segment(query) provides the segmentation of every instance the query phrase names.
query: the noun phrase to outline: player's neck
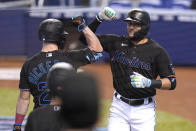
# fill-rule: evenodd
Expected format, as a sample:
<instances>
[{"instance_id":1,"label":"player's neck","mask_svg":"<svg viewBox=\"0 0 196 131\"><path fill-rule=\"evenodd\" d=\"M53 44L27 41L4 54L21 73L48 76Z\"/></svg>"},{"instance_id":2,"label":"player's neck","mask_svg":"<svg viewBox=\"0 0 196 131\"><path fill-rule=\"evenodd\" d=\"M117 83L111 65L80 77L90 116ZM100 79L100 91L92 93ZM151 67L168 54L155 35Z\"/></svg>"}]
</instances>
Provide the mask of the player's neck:
<instances>
[{"instance_id":1,"label":"player's neck","mask_svg":"<svg viewBox=\"0 0 196 131\"><path fill-rule=\"evenodd\" d=\"M58 46L56 44L50 43L46 43L48 44L43 44L42 50L40 51L45 52L50 52L56 50L58 50Z\"/></svg>"},{"instance_id":2,"label":"player's neck","mask_svg":"<svg viewBox=\"0 0 196 131\"><path fill-rule=\"evenodd\" d=\"M145 38L139 41L132 41L134 44L135 45L145 44L148 40L149 39Z\"/></svg>"}]
</instances>

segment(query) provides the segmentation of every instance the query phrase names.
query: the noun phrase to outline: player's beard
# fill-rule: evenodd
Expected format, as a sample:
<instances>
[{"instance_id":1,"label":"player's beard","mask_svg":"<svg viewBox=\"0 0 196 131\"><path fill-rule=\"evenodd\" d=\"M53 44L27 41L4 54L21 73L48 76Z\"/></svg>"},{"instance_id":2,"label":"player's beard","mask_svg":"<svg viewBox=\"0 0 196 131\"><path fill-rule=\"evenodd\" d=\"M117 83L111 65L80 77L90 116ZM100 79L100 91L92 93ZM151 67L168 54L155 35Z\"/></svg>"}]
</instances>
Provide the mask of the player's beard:
<instances>
[{"instance_id":1,"label":"player's beard","mask_svg":"<svg viewBox=\"0 0 196 131\"><path fill-rule=\"evenodd\" d=\"M137 42L143 39L144 37L144 36L140 34L140 30L135 32L134 30L128 30L128 34L130 38L131 41L133 41Z\"/></svg>"}]
</instances>

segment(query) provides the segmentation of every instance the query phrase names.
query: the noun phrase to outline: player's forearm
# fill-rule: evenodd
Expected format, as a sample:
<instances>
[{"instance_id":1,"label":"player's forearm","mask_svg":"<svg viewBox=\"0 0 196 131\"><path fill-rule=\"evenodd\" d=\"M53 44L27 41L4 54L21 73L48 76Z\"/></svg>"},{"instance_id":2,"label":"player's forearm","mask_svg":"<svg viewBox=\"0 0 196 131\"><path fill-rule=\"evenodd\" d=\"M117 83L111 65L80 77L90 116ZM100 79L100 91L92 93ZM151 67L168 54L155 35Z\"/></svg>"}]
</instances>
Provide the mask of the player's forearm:
<instances>
[{"instance_id":1,"label":"player's forearm","mask_svg":"<svg viewBox=\"0 0 196 131\"><path fill-rule=\"evenodd\" d=\"M160 89L163 90L170 90L171 88L171 83L169 79L167 78L162 78L164 79L160 79L162 83L162 85Z\"/></svg>"},{"instance_id":2,"label":"player's forearm","mask_svg":"<svg viewBox=\"0 0 196 131\"><path fill-rule=\"evenodd\" d=\"M25 116L28 109L28 108L30 101L30 91L25 91L21 90L20 93L20 97L19 95L16 107L16 114L15 121L14 130L17 128L21 128L21 125L23 121Z\"/></svg>"},{"instance_id":3,"label":"player's forearm","mask_svg":"<svg viewBox=\"0 0 196 131\"><path fill-rule=\"evenodd\" d=\"M17 104L16 109L16 113L24 115L26 115L26 113L28 109L30 101L30 99L23 99L19 98ZM19 95L19 97L20 97L20 96Z\"/></svg>"},{"instance_id":4,"label":"player's forearm","mask_svg":"<svg viewBox=\"0 0 196 131\"><path fill-rule=\"evenodd\" d=\"M136 72L132 72L134 73L130 76L131 80L131 83L134 88L152 88L166 90L174 90L176 87L176 78L173 76L168 77L160 79L161 80L152 80L148 78L147 78L140 74Z\"/></svg>"},{"instance_id":5,"label":"player's forearm","mask_svg":"<svg viewBox=\"0 0 196 131\"><path fill-rule=\"evenodd\" d=\"M159 80L152 80L151 83L151 87L163 90L171 90L175 89L175 86L171 84L175 84L175 82L171 83L171 81L167 78L163 78Z\"/></svg>"},{"instance_id":6,"label":"player's forearm","mask_svg":"<svg viewBox=\"0 0 196 131\"><path fill-rule=\"evenodd\" d=\"M21 131L21 126L25 116L28 109L29 104L30 100L29 98L25 99L24 100L22 96L21 98L21 93L20 96L19 96L16 108L15 125L14 123L13 127L13 131Z\"/></svg>"},{"instance_id":7,"label":"player's forearm","mask_svg":"<svg viewBox=\"0 0 196 131\"><path fill-rule=\"evenodd\" d=\"M103 49L99 40L93 32L87 27L82 31L86 39L88 45L91 50L97 52L102 52L103 50Z\"/></svg>"}]
</instances>

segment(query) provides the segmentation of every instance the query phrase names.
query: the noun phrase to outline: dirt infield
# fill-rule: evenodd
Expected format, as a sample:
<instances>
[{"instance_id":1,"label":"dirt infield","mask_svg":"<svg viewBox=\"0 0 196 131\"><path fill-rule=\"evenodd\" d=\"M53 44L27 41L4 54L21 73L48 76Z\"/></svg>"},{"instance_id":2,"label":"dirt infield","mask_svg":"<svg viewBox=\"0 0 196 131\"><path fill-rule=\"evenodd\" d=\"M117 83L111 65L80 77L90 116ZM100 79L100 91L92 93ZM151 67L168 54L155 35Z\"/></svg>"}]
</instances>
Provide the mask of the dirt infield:
<instances>
[{"instance_id":1,"label":"dirt infield","mask_svg":"<svg viewBox=\"0 0 196 131\"><path fill-rule=\"evenodd\" d=\"M157 99L157 109L158 109L177 115L189 120L196 124L196 103L195 105L196 97L195 93L196 91L196 85L195 87L196 79L195 75L196 73L196 68L175 67L175 71L177 76L177 86L176 90L172 91L160 90L157 91L156 101ZM101 65L89 65L81 68L87 70L88 70L93 73L98 80L98 81L100 85L100 91L101 97L109 99L112 99L113 91L112 79L111 72L110 68L108 64L105 64ZM17 60L10 60L0 59L0 67L21 67L24 61L23 59ZM14 81L0 80L0 87L17 88L18 86L18 81L16 80Z\"/></svg>"}]
</instances>

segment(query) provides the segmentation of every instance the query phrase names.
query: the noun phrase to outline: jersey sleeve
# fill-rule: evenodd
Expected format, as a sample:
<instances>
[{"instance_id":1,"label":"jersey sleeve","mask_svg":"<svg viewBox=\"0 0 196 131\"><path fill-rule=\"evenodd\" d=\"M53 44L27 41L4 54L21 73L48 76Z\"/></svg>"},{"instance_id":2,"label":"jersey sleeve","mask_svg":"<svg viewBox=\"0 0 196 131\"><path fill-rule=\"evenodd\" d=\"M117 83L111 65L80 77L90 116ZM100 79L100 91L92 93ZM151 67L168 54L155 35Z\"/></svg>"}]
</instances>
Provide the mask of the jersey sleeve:
<instances>
[{"instance_id":1,"label":"jersey sleeve","mask_svg":"<svg viewBox=\"0 0 196 131\"><path fill-rule=\"evenodd\" d=\"M30 88L28 84L28 72L26 71L27 69L27 65L28 64L24 63L21 70L20 75L19 88L21 90L30 90Z\"/></svg>"},{"instance_id":2,"label":"jersey sleeve","mask_svg":"<svg viewBox=\"0 0 196 131\"><path fill-rule=\"evenodd\" d=\"M113 50L117 49L120 42L119 42L121 39L121 37L117 35L111 34L98 34L97 36L102 46L105 51L110 52Z\"/></svg>"},{"instance_id":3,"label":"jersey sleeve","mask_svg":"<svg viewBox=\"0 0 196 131\"><path fill-rule=\"evenodd\" d=\"M175 76L175 72L171 61L169 57L167 52L164 50L166 49L160 48L160 53L156 59L157 68L159 76L162 78L173 76Z\"/></svg>"}]
</instances>

